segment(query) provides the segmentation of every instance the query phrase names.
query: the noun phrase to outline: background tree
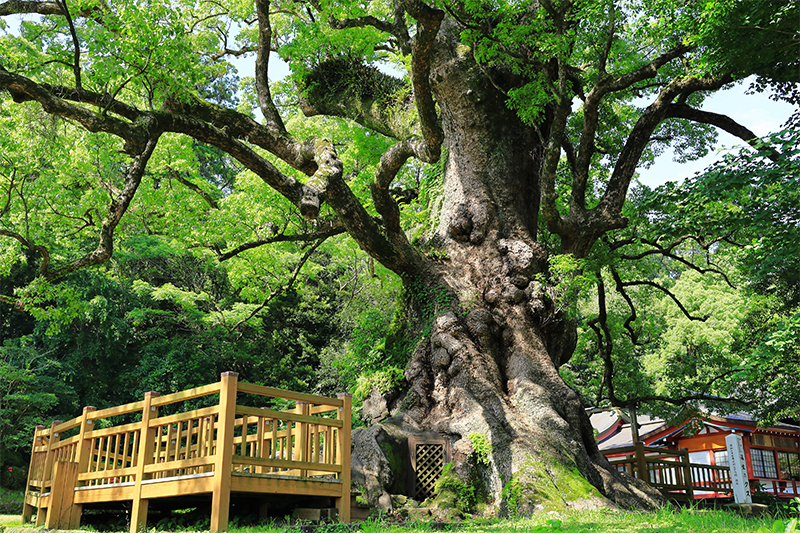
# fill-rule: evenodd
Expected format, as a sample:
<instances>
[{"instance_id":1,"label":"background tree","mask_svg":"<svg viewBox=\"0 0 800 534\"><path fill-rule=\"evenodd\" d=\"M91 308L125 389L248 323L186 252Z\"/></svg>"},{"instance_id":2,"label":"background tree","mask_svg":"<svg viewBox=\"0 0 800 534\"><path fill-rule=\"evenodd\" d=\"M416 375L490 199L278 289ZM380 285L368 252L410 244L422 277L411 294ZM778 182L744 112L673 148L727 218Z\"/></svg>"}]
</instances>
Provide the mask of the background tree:
<instances>
[{"instance_id":1,"label":"background tree","mask_svg":"<svg viewBox=\"0 0 800 534\"><path fill-rule=\"evenodd\" d=\"M93 144L91 168L59 142L53 169L39 177L24 169L26 142L13 143L4 177L11 256L23 248L38 254L37 279L4 300L35 312L68 313L69 308L47 308L56 295L49 283L112 258L115 233L124 230L124 214L138 218L147 233L177 236L226 260L268 242L313 243L347 232L363 251L403 279L404 307L395 321L413 350L404 375L410 386L406 414L412 425L454 436L456 451L469 451L469 434L482 433L492 445L493 458L485 473L489 494L499 499L505 484L522 512L532 510L541 495L535 489L551 483L586 497L604 496L622 505L653 504L659 496L645 485L620 476L599 452L579 397L557 372L572 356L577 340L575 308L586 260L600 239L630 224L623 207L637 168L672 141L689 157L703 152L719 127L749 141L753 133L723 115L701 111L703 96L759 69L753 65L735 69L715 58L714 40L726 10L746 3L724 0L717 2L574 0L489 3L471 0L433 5L417 0L362 4L326 2L232 2L223 7L203 2L86 2L0 2L0 15L43 12L45 19L24 22L20 37L5 36L0 54L0 85L9 93L3 107L38 114L45 136ZM215 100L203 90L227 70L226 57L255 53L255 77L241 106ZM216 148L245 170L237 175L238 191L188 174L197 142ZM433 165L435 177L419 183L425 221L395 199L391 190L414 182L412 160ZM271 50L290 62L298 95L270 85L267 74ZM74 221L76 234L32 233L29 221L56 216ZM374 68L386 60L405 67L407 75L398 81ZM75 197L63 207L49 207L63 188ZM161 186L169 175L195 194ZM267 274L262 294L266 306L276 297L270 287ZM269 219L280 209L290 214L284 227ZM293 273L312 255L310 246L289 270ZM368 497L377 502L384 490L368 486ZM259 122L245 103L258 102ZM467 477L466 461L453 472ZM41 184L42 192L28 192L27 187ZM243 261L239 274L254 267Z\"/></svg>"}]
</instances>

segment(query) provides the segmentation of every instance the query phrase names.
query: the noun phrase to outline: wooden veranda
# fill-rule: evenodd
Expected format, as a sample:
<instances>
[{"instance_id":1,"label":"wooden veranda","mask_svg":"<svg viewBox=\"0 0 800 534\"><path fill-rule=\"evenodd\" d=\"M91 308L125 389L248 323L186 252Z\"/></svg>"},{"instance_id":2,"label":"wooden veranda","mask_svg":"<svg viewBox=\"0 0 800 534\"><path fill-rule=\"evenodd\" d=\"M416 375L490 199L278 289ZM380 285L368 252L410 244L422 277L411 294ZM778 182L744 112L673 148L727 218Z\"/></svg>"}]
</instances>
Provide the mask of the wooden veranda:
<instances>
[{"instance_id":1,"label":"wooden veranda","mask_svg":"<svg viewBox=\"0 0 800 534\"><path fill-rule=\"evenodd\" d=\"M713 497L723 497L732 495L730 467L690 463L688 449L677 450L651 447L646 446L640 441L632 447L615 449L615 453L625 453L624 457L609 458L610 464L618 470L646 482L661 492L666 498L676 501L692 501L697 494Z\"/></svg>"},{"instance_id":2,"label":"wooden veranda","mask_svg":"<svg viewBox=\"0 0 800 534\"><path fill-rule=\"evenodd\" d=\"M154 499L196 495L211 495L211 532L227 531L231 493L304 495L334 498L340 521L350 522L351 395L342 393L335 399L239 382L237 373L228 372L217 383L163 396L155 392L147 393L142 401L101 410L86 406L82 415L66 422L55 421L50 428L39 426L35 431L22 520L28 523L36 512L36 525L51 529L78 529L84 504L131 502L130 532L146 531L149 503ZM237 404L237 397L256 400L263 397L295 401L295 408L280 411ZM139 422L115 424L126 416L128 420L140 414Z\"/></svg>"}]
</instances>

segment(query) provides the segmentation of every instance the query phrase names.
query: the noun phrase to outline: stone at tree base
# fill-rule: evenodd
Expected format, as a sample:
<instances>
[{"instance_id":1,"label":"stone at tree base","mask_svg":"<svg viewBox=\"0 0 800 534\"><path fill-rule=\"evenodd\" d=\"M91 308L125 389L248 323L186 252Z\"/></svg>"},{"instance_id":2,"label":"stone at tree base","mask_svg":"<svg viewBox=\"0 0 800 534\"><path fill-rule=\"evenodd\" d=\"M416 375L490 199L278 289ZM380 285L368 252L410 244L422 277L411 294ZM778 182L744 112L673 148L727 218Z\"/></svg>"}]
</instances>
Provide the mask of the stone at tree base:
<instances>
[{"instance_id":1,"label":"stone at tree base","mask_svg":"<svg viewBox=\"0 0 800 534\"><path fill-rule=\"evenodd\" d=\"M408 436L420 433L420 427L406 415L400 415L366 428L354 429L352 436L352 484L361 491L362 495L371 506L386 512L393 509L392 498L389 492L400 493L405 489L408 465Z\"/></svg>"}]
</instances>

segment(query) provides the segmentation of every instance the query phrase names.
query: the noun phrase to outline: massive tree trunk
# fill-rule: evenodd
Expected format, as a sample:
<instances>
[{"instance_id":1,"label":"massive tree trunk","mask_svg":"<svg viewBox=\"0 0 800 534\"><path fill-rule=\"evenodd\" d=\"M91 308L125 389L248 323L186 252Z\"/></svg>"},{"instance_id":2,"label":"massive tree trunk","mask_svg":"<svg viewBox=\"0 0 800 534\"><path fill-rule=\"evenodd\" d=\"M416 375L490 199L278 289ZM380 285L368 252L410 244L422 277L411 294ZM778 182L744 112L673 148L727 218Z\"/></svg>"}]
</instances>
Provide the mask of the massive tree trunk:
<instances>
[{"instance_id":1,"label":"massive tree trunk","mask_svg":"<svg viewBox=\"0 0 800 534\"><path fill-rule=\"evenodd\" d=\"M558 367L570 359L576 344L576 323L562 310L557 309L537 276L548 270L548 251L536 240L540 201L539 184L547 123L538 132L522 123L496 86L504 80L492 79L473 61L471 52L442 28L431 70L432 89L441 110L446 159L442 208L429 245L445 252L443 260L430 261L404 277L407 312L419 331L431 333L418 344L405 374L410 386L406 414L424 430L448 435L454 442L456 463L470 464L470 434L479 433L492 443L491 465L484 477L495 503L505 494L504 506L530 513L538 504L562 506L577 502L607 503L603 497L625 506L653 505L661 499L656 490L617 474L599 451L587 416L579 396L559 377ZM463 479L471 469L462 464L454 469Z\"/></svg>"}]
</instances>

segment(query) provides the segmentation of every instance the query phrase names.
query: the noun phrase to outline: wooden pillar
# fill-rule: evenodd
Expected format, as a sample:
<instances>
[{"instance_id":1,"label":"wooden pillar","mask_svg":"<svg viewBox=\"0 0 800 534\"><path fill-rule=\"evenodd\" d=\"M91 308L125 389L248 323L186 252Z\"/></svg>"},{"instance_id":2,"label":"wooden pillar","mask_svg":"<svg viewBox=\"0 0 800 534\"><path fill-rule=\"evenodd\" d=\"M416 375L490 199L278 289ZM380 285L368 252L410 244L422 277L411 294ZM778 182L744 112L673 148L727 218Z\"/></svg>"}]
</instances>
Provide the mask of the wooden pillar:
<instances>
[{"instance_id":1,"label":"wooden pillar","mask_svg":"<svg viewBox=\"0 0 800 534\"><path fill-rule=\"evenodd\" d=\"M78 470L78 464L74 462L58 461L54 463L51 485L50 505L49 505L45 524L45 528L52 529L67 530L73 513L74 503L75 485L77 484Z\"/></svg>"},{"instance_id":2,"label":"wooden pillar","mask_svg":"<svg viewBox=\"0 0 800 534\"><path fill-rule=\"evenodd\" d=\"M46 487L50 485L51 494L52 492L53 468L54 468L55 454L54 448L59 440L59 434L55 432L55 427L61 423L61 421L53 421L48 434L48 441L46 447L46 452L44 464L41 474L41 480L42 484L41 493L43 494L47 492ZM46 522L50 521L49 517L51 512L48 504L47 513L42 513L41 507L37 513L36 527L45 525ZM52 494L49 502L52 504Z\"/></svg>"},{"instance_id":3,"label":"wooden pillar","mask_svg":"<svg viewBox=\"0 0 800 534\"><path fill-rule=\"evenodd\" d=\"M348 393L340 393L337 397L343 401L343 406L339 408L338 415L338 419L342 421L342 426L339 432L338 449L341 460L342 471L340 477L342 481L342 494L340 498L336 498L335 505L338 510L339 517L339 521L343 523L350 523L351 507L351 421L352 395Z\"/></svg>"},{"instance_id":4,"label":"wooden pillar","mask_svg":"<svg viewBox=\"0 0 800 534\"><path fill-rule=\"evenodd\" d=\"M152 406L152 400L158 397L160 393L152 391L145 393L140 430L139 444L131 516L130 533L145 531L149 506L149 500L141 498L142 484L145 475L144 470L145 466L153 461L155 445L155 429L150 427L150 421L158 416L158 410L156 406Z\"/></svg>"},{"instance_id":5,"label":"wooden pillar","mask_svg":"<svg viewBox=\"0 0 800 534\"><path fill-rule=\"evenodd\" d=\"M650 482L647 470L644 452L644 443L638 440L635 444L635 457L637 474L637 478L646 482L649 484Z\"/></svg>"},{"instance_id":6,"label":"wooden pillar","mask_svg":"<svg viewBox=\"0 0 800 534\"><path fill-rule=\"evenodd\" d=\"M59 440L59 434L55 432L55 427L61 423L61 421L53 421L48 436L48 442L46 448L46 453L43 471L41 477L43 484L42 492L45 493L45 486L48 481L52 480L53 466L55 459L55 453L54 449Z\"/></svg>"},{"instance_id":7,"label":"wooden pillar","mask_svg":"<svg viewBox=\"0 0 800 534\"><path fill-rule=\"evenodd\" d=\"M686 487L686 494L689 499L692 500L694 499L693 492L693 483L691 470L690 463L690 458L688 448L680 448L681 454L682 471L684 480L684 484Z\"/></svg>"},{"instance_id":8,"label":"wooden pillar","mask_svg":"<svg viewBox=\"0 0 800 534\"><path fill-rule=\"evenodd\" d=\"M24 524L30 522L33 512L33 506L28 503L28 494L30 490L31 482L31 478L37 471L37 456L36 449L42 442L42 438L36 434L38 434L47 427L43 425L37 425L34 431L33 442L31 452L31 456L26 484L22 516L22 523Z\"/></svg>"},{"instance_id":9,"label":"wooden pillar","mask_svg":"<svg viewBox=\"0 0 800 534\"><path fill-rule=\"evenodd\" d=\"M213 483L211 525L210 532L222 532L227 531L229 518L231 479L236 399L237 395L238 373L232 372L226 372L221 374L221 384L218 427Z\"/></svg>"},{"instance_id":10,"label":"wooden pillar","mask_svg":"<svg viewBox=\"0 0 800 534\"><path fill-rule=\"evenodd\" d=\"M306 462L310 461L310 431L309 424L305 422L296 423L300 430L297 432L295 454L299 454L299 459L296 455L294 461ZM310 404L302 401L297 401L297 410L299 414L306 416L310 415ZM307 476L308 471L302 468L299 473L302 477Z\"/></svg>"},{"instance_id":11,"label":"wooden pillar","mask_svg":"<svg viewBox=\"0 0 800 534\"><path fill-rule=\"evenodd\" d=\"M92 414L97 409L92 406L88 406L83 409L79 436L79 440L77 445L75 462L77 467L77 475L87 472L91 453L91 440L86 437L87 433L94 430ZM71 530L75 530L79 528L82 511L82 505L78 504L74 504L71 508L71 515L66 524L62 524L62 528ZM79 483L76 477L76 486L84 483Z\"/></svg>"},{"instance_id":12,"label":"wooden pillar","mask_svg":"<svg viewBox=\"0 0 800 534\"><path fill-rule=\"evenodd\" d=\"M742 442L745 454L747 469L748 480L751 480L755 478L752 463L751 453L750 449L751 449L750 433L742 433Z\"/></svg>"},{"instance_id":13,"label":"wooden pillar","mask_svg":"<svg viewBox=\"0 0 800 534\"><path fill-rule=\"evenodd\" d=\"M629 407L630 425L632 437L632 441L635 443L640 441L638 421L637 412L637 407L635 402L633 405Z\"/></svg>"}]
</instances>

